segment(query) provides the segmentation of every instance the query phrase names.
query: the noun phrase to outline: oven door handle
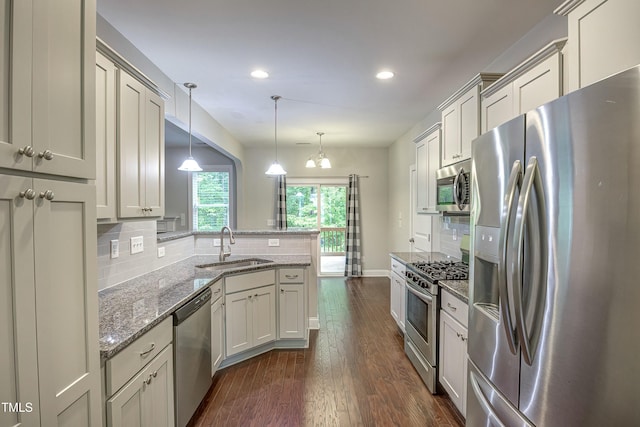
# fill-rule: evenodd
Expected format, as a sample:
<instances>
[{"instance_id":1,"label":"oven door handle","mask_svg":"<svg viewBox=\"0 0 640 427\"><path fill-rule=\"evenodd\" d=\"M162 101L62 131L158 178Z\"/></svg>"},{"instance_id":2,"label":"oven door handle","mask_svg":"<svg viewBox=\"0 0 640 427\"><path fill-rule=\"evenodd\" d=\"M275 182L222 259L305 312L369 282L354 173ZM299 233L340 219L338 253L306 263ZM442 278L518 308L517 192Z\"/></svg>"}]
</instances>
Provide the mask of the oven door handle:
<instances>
[{"instance_id":1,"label":"oven door handle","mask_svg":"<svg viewBox=\"0 0 640 427\"><path fill-rule=\"evenodd\" d=\"M432 304L433 302L433 298L434 297L425 295L416 290L411 287L411 285L407 285L407 290L416 296L424 302L428 304Z\"/></svg>"},{"instance_id":2,"label":"oven door handle","mask_svg":"<svg viewBox=\"0 0 640 427\"><path fill-rule=\"evenodd\" d=\"M461 177L464 173L464 169L460 168L454 180L453 187L453 194L454 202L461 211L464 207L462 204L462 200L458 197L460 176Z\"/></svg>"}]
</instances>

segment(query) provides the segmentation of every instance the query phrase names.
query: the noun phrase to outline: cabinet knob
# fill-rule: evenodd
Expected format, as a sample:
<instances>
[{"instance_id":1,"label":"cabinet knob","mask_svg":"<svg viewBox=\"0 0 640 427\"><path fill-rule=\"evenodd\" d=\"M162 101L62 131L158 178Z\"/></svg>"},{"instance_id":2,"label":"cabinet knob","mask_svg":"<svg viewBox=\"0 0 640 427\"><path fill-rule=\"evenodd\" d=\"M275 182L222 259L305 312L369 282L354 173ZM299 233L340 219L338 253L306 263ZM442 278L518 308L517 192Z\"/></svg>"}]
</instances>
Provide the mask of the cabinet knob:
<instances>
[{"instance_id":1,"label":"cabinet knob","mask_svg":"<svg viewBox=\"0 0 640 427\"><path fill-rule=\"evenodd\" d=\"M409 239L410 244L411 243L414 243L415 241L415 240L413 237Z\"/></svg>"},{"instance_id":2,"label":"cabinet knob","mask_svg":"<svg viewBox=\"0 0 640 427\"><path fill-rule=\"evenodd\" d=\"M32 146L28 145L24 147L19 149L18 152L21 155L32 158L35 154L35 151Z\"/></svg>"},{"instance_id":3,"label":"cabinet knob","mask_svg":"<svg viewBox=\"0 0 640 427\"><path fill-rule=\"evenodd\" d=\"M33 200L36 196L36 192L32 189L27 189L27 190L20 192L19 195L21 198L25 198L28 200Z\"/></svg>"},{"instance_id":4,"label":"cabinet knob","mask_svg":"<svg viewBox=\"0 0 640 427\"><path fill-rule=\"evenodd\" d=\"M48 149L41 152L38 155L39 158L42 158L46 160L52 160L54 157L54 155L52 151Z\"/></svg>"},{"instance_id":5,"label":"cabinet knob","mask_svg":"<svg viewBox=\"0 0 640 427\"><path fill-rule=\"evenodd\" d=\"M254 297L257 298L258 298L258 294L255 294Z\"/></svg>"},{"instance_id":6,"label":"cabinet knob","mask_svg":"<svg viewBox=\"0 0 640 427\"><path fill-rule=\"evenodd\" d=\"M253 296L251 294L250 296L249 294L248 299L251 300Z\"/></svg>"},{"instance_id":7,"label":"cabinet knob","mask_svg":"<svg viewBox=\"0 0 640 427\"><path fill-rule=\"evenodd\" d=\"M280 293L283 294L285 293L285 290L284 289L280 289Z\"/></svg>"},{"instance_id":8,"label":"cabinet knob","mask_svg":"<svg viewBox=\"0 0 640 427\"><path fill-rule=\"evenodd\" d=\"M157 373L159 372L155 371L154 371L152 375L154 379L155 378L157 377Z\"/></svg>"},{"instance_id":9,"label":"cabinet knob","mask_svg":"<svg viewBox=\"0 0 640 427\"><path fill-rule=\"evenodd\" d=\"M152 380L151 375L147 378L147 379L143 381L144 383L144 384L148 385L150 384Z\"/></svg>"},{"instance_id":10,"label":"cabinet knob","mask_svg":"<svg viewBox=\"0 0 640 427\"><path fill-rule=\"evenodd\" d=\"M53 201L55 196L54 192L51 190L47 190L43 192L40 192L39 197L43 199L45 199L49 201Z\"/></svg>"}]
</instances>

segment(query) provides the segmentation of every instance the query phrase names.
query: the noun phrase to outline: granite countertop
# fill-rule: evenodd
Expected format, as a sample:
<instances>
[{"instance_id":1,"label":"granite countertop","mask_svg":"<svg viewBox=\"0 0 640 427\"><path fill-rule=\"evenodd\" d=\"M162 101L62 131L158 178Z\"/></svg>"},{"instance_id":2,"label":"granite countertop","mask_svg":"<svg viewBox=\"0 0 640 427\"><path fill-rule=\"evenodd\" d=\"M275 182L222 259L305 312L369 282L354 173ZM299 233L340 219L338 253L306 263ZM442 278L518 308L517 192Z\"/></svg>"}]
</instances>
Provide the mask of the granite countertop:
<instances>
[{"instance_id":1,"label":"granite countertop","mask_svg":"<svg viewBox=\"0 0 640 427\"><path fill-rule=\"evenodd\" d=\"M443 288L447 290L453 295L467 304L468 304L469 300L469 280L445 280L443 281L439 281L438 284L441 288Z\"/></svg>"},{"instance_id":2,"label":"granite countertop","mask_svg":"<svg viewBox=\"0 0 640 427\"><path fill-rule=\"evenodd\" d=\"M311 265L310 255L262 255L229 257L228 261L251 258L265 259L271 262L252 266L213 271L197 268L197 265L217 263L217 255L196 255L163 268L103 290L99 291L99 342L101 358L109 359L153 327L169 316L176 310L217 280L229 274L242 273L277 267L305 267Z\"/></svg>"},{"instance_id":3,"label":"granite countertop","mask_svg":"<svg viewBox=\"0 0 640 427\"><path fill-rule=\"evenodd\" d=\"M460 259L437 252L391 252L390 256L405 264L409 263L418 262L449 261L460 261ZM446 289L459 299L468 304L469 284L469 280L445 280L438 282L439 286Z\"/></svg>"},{"instance_id":4,"label":"granite countertop","mask_svg":"<svg viewBox=\"0 0 640 427\"><path fill-rule=\"evenodd\" d=\"M269 230L232 230L234 236L248 236L256 235L254 236L267 235L317 235L321 232L316 229L298 229L276 230L271 229ZM194 236L203 235L212 235L219 236L220 231L179 231L175 232L158 233L157 240L160 243L194 235Z\"/></svg>"}]
</instances>

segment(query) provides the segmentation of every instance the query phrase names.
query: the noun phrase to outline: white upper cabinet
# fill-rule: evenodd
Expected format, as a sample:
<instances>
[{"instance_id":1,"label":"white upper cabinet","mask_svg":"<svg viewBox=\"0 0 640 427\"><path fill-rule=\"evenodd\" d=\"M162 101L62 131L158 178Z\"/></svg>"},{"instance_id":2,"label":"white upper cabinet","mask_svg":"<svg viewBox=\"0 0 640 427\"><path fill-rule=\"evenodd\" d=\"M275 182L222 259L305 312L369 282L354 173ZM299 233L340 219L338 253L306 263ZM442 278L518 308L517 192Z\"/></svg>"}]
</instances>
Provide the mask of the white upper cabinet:
<instances>
[{"instance_id":1,"label":"white upper cabinet","mask_svg":"<svg viewBox=\"0 0 640 427\"><path fill-rule=\"evenodd\" d=\"M36 0L19 1L1 0L0 5L0 21L2 25L0 36L0 167L80 178L93 178L95 173L94 116L94 77L93 68L95 49L95 2L88 0L64 0L58 1Z\"/></svg>"},{"instance_id":2,"label":"white upper cabinet","mask_svg":"<svg viewBox=\"0 0 640 427\"><path fill-rule=\"evenodd\" d=\"M417 176L416 189L416 207L417 213L437 213L435 208L436 202L436 172L440 165L440 146L441 134L440 130L441 124L438 123L431 127L414 139L416 146L416 172Z\"/></svg>"},{"instance_id":3,"label":"white upper cabinet","mask_svg":"<svg viewBox=\"0 0 640 427\"><path fill-rule=\"evenodd\" d=\"M440 105L438 109L442 112L442 140L441 163L442 167L471 158L471 143L480 133L480 92L502 76L502 74L482 73L477 75Z\"/></svg>"},{"instance_id":4,"label":"white upper cabinet","mask_svg":"<svg viewBox=\"0 0 640 427\"><path fill-rule=\"evenodd\" d=\"M573 91L633 66L640 64L640 26L637 21L640 16L640 3L636 0L568 0L556 9L554 13L568 17L568 63L566 69L568 76L568 87L566 92Z\"/></svg>"},{"instance_id":5,"label":"white upper cabinet","mask_svg":"<svg viewBox=\"0 0 640 427\"><path fill-rule=\"evenodd\" d=\"M563 95L563 56L562 51L567 39L560 39L549 44L515 67L486 89L481 92L482 120L481 132L483 133L517 116L555 99Z\"/></svg>"},{"instance_id":6,"label":"white upper cabinet","mask_svg":"<svg viewBox=\"0 0 640 427\"><path fill-rule=\"evenodd\" d=\"M96 53L96 165L96 187L97 219L115 219L117 206L116 191L116 167L115 163L116 149L116 96L117 92L116 69L115 64L100 53Z\"/></svg>"},{"instance_id":7,"label":"white upper cabinet","mask_svg":"<svg viewBox=\"0 0 640 427\"><path fill-rule=\"evenodd\" d=\"M118 124L118 159L119 217L126 218L149 216L155 217L164 215L164 101L139 81L124 71L119 69Z\"/></svg>"}]
</instances>

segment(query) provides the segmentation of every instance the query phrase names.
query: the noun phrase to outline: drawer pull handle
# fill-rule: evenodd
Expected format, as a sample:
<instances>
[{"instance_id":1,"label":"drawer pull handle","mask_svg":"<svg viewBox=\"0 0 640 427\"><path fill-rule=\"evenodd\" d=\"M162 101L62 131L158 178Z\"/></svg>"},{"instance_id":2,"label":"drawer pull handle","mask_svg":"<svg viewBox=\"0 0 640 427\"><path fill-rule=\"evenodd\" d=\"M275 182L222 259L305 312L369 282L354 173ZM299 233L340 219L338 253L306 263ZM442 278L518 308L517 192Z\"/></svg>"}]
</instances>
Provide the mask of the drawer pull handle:
<instances>
[{"instance_id":1,"label":"drawer pull handle","mask_svg":"<svg viewBox=\"0 0 640 427\"><path fill-rule=\"evenodd\" d=\"M213 292L215 294L219 294L221 292L221 288L218 289Z\"/></svg>"},{"instance_id":2,"label":"drawer pull handle","mask_svg":"<svg viewBox=\"0 0 640 427\"><path fill-rule=\"evenodd\" d=\"M453 312L457 311L457 308L449 303L447 303L447 307L453 311Z\"/></svg>"},{"instance_id":3,"label":"drawer pull handle","mask_svg":"<svg viewBox=\"0 0 640 427\"><path fill-rule=\"evenodd\" d=\"M289 279L293 279L298 278L298 274L292 275L286 274L285 277Z\"/></svg>"},{"instance_id":4,"label":"drawer pull handle","mask_svg":"<svg viewBox=\"0 0 640 427\"><path fill-rule=\"evenodd\" d=\"M155 343L151 343L151 345L149 349L145 351L141 352L140 353L140 357L144 357L150 353L155 349Z\"/></svg>"}]
</instances>

